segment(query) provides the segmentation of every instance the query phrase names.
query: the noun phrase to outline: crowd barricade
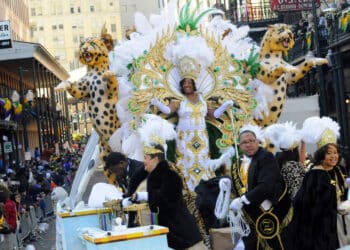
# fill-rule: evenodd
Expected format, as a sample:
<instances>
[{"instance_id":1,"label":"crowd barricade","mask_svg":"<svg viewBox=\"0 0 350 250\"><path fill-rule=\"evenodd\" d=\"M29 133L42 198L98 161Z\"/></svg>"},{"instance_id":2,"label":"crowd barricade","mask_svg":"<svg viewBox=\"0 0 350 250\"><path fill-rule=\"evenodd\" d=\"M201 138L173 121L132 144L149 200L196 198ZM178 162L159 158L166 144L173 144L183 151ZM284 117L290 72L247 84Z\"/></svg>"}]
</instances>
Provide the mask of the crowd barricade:
<instances>
[{"instance_id":1,"label":"crowd barricade","mask_svg":"<svg viewBox=\"0 0 350 250\"><path fill-rule=\"evenodd\" d=\"M43 214L43 210L38 206L30 206L30 207L29 211L21 215L20 220L20 227L17 231L17 239L20 245L30 234L35 232L38 228L38 222L42 220L46 217L46 215L52 214L52 216L54 211L53 207L53 203L50 194L45 197L45 202L46 206L45 210L45 214Z\"/></svg>"}]
</instances>

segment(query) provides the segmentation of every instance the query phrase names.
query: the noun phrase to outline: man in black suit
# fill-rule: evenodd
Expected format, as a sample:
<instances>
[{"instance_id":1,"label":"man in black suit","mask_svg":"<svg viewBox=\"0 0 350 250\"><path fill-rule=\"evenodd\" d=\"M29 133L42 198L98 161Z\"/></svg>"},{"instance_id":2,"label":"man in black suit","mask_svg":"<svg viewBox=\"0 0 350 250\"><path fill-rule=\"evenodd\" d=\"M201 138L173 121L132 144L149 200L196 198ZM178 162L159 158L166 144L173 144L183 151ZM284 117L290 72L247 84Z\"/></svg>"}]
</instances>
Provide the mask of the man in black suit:
<instances>
[{"instance_id":1,"label":"man in black suit","mask_svg":"<svg viewBox=\"0 0 350 250\"><path fill-rule=\"evenodd\" d=\"M128 158L123 154L119 152L112 152L106 157L104 170L107 171L107 176L109 179L109 181L118 186L122 189L123 193L123 197L130 197L136 190L138 186L141 182L147 178L148 174L145 170L143 162ZM128 227L132 227L136 226L135 221L136 213L132 212L129 212L129 218ZM135 180L130 182L131 179Z\"/></svg>"},{"instance_id":2,"label":"man in black suit","mask_svg":"<svg viewBox=\"0 0 350 250\"><path fill-rule=\"evenodd\" d=\"M234 188L239 197L234 199L230 205L230 209L235 210L244 210L246 218L246 222L249 224L251 231L249 235L243 238L246 250L267 249L268 246L273 249L286 249L289 245L285 236L285 229L288 225L292 217L293 212L290 199L286 190L286 186L280 173L277 163L272 154L259 146L259 142L254 132L246 130L239 134L240 148L244 154L240 167L233 169Z\"/></svg>"},{"instance_id":3,"label":"man in black suit","mask_svg":"<svg viewBox=\"0 0 350 250\"><path fill-rule=\"evenodd\" d=\"M139 172L143 172L145 177L143 179L147 178L147 173L144 169L144 163L140 161L135 160L128 158L123 154L119 152L112 152L106 157L104 170L107 171L107 176L112 179L113 184L117 185L122 189L126 198L130 188L130 180L135 174L139 174Z\"/></svg>"}]
</instances>

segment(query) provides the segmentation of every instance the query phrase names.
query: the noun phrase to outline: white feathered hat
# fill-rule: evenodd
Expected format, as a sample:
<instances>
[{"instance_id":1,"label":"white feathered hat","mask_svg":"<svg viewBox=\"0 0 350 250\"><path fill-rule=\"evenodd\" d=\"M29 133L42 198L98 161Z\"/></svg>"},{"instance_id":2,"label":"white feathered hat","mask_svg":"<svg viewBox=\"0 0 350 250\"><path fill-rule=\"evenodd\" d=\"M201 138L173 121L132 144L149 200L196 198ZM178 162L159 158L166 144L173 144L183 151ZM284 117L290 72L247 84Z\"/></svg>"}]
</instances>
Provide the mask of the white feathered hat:
<instances>
[{"instance_id":1,"label":"white feathered hat","mask_svg":"<svg viewBox=\"0 0 350 250\"><path fill-rule=\"evenodd\" d=\"M292 122L284 122L286 123L281 123L273 124L265 128L264 133L265 138L277 148L284 150L289 150L293 149L298 146L301 140L301 138L300 131L296 128L296 124Z\"/></svg>"},{"instance_id":2,"label":"white feathered hat","mask_svg":"<svg viewBox=\"0 0 350 250\"><path fill-rule=\"evenodd\" d=\"M340 127L338 123L333 120L329 117L322 117L322 118L314 116L306 119L303 124L301 131L301 136L302 140L308 143L316 144L318 149L325 145L329 143L337 144L337 139L340 135Z\"/></svg>"},{"instance_id":3,"label":"white feathered hat","mask_svg":"<svg viewBox=\"0 0 350 250\"><path fill-rule=\"evenodd\" d=\"M156 115L150 114L145 114L143 118L142 122L140 126L137 130L140 136L141 141L143 145L143 154L147 154L166 153L167 148L166 141L172 140L176 138L176 132L174 128L174 125L170 123L166 120ZM158 149L153 146L158 145L156 144L163 146L165 152L162 152Z\"/></svg>"}]
</instances>

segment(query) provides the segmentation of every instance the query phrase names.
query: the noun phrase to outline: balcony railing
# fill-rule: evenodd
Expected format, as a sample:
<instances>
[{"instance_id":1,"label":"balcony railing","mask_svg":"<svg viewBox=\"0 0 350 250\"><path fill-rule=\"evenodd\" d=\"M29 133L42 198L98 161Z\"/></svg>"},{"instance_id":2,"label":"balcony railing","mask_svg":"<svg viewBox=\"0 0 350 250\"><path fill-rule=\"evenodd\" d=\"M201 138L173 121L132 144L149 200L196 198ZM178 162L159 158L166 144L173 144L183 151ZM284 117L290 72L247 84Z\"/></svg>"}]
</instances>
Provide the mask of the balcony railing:
<instances>
[{"instance_id":1,"label":"balcony railing","mask_svg":"<svg viewBox=\"0 0 350 250\"><path fill-rule=\"evenodd\" d=\"M226 14L228 18L232 20L233 23L240 25L247 24L251 27L258 27L256 26L262 27L268 24L275 23L280 21L277 13L272 11L270 3L263 3L257 4L251 3L253 4L248 4L244 7L237 7L234 11L233 9L229 10Z\"/></svg>"},{"instance_id":2,"label":"balcony railing","mask_svg":"<svg viewBox=\"0 0 350 250\"><path fill-rule=\"evenodd\" d=\"M341 23L342 17L345 13L348 15L348 11L350 15L350 9L345 10L336 12L331 15L327 15L327 26L317 26L318 32L318 39L321 57L325 57L329 48L341 43L350 39L350 21L348 25L346 25ZM293 49L289 53L289 62L297 61L305 56L308 50L315 50L314 38L313 36L311 40L313 41L309 49L306 40L308 35L314 36L315 32L312 30L307 31L309 32L304 33L299 30L295 30L295 45Z\"/></svg>"}]
</instances>

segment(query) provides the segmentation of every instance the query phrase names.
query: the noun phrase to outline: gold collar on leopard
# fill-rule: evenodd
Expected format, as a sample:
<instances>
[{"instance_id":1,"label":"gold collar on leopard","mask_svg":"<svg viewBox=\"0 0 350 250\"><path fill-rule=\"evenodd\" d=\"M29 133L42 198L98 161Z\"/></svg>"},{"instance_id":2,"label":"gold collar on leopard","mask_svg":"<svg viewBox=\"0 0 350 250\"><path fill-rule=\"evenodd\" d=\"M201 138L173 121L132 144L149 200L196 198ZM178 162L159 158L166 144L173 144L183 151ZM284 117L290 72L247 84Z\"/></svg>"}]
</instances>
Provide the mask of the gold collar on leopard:
<instances>
[{"instance_id":1,"label":"gold collar on leopard","mask_svg":"<svg viewBox=\"0 0 350 250\"><path fill-rule=\"evenodd\" d=\"M335 133L331 130L331 129L327 128L322 132L320 140L317 143L317 147L318 149L327 144L331 143L336 144L336 142L337 142Z\"/></svg>"},{"instance_id":2,"label":"gold collar on leopard","mask_svg":"<svg viewBox=\"0 0 350 250\"><path fill-rule=\"evenodd\" d=\"M186 78L190 78L191 79L196 80L200 72L201 68L200 64L197 63L193 58L186 56L185 56L180 59L178 64L178 68L180 72L182 79Z\"/></svg>"}]
</instances>

